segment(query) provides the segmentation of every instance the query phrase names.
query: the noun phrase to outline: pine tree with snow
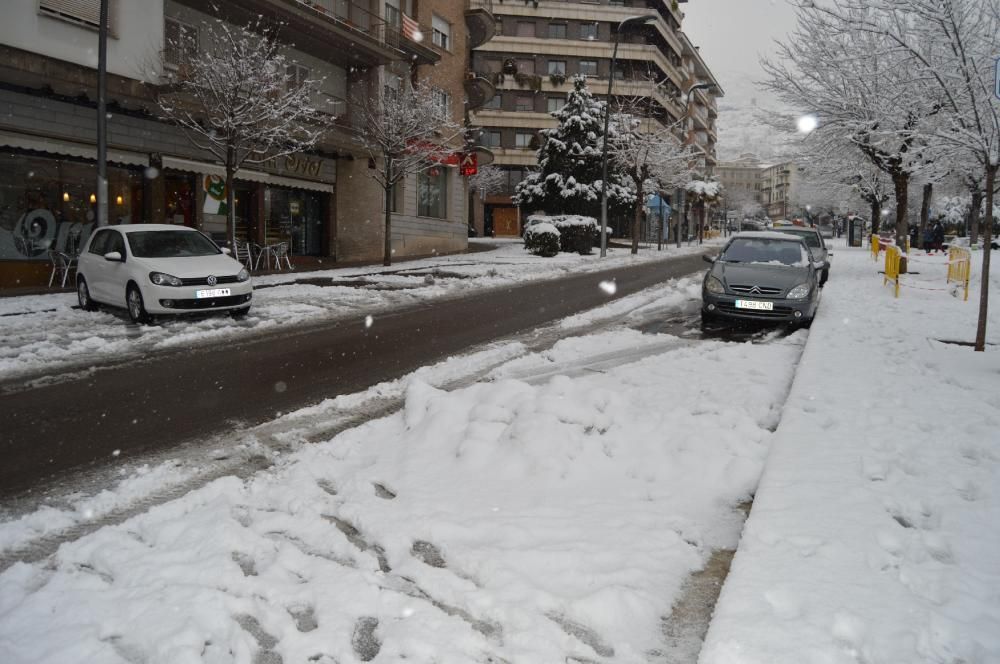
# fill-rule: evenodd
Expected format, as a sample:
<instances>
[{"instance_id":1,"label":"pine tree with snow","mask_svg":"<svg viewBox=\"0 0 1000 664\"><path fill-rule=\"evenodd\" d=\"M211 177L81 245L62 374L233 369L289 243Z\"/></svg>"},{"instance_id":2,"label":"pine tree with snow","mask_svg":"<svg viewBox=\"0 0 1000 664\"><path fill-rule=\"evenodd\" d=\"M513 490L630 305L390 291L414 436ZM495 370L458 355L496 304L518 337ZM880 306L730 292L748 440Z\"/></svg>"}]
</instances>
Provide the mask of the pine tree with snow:
<instances>
[{"instance_id":1,"label":"pine tree with snow","mask_svg":"<svg viewBox=\"0 0 1000 664\"><path fill-rule=\"evenodd\" d=\"M603 121L606 104L594 98L586 86L586 78L579 76L574 79L574 89L567 94L567 104L551 114L559 121L557 128L542 130L543 142L537 154L539 168L518 184L515 191L514 202L530 212L542 210L548 214L574 214L599 217L603 184L602 178ZM616 169L609 171L608 204L610 214L620 214L630 210L636 199L636 185L630 178ZM615 131L612 126L608 133L614 139Z\"/></svg>"}]
</instances>

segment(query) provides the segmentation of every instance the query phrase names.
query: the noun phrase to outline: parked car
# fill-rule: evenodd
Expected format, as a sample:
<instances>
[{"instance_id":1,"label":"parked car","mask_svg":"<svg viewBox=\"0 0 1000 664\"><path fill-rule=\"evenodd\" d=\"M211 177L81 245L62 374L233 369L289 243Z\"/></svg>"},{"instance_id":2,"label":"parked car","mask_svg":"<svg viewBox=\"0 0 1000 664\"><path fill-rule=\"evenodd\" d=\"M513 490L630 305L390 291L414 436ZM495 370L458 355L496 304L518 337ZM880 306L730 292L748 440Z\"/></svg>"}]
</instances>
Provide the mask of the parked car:
<instances>
[{"instance_id":1,"label":"parked car","mask_svg":"<svg viewBox=\"0 0 1000 664\"><path fill-rule=\"evenodd\" d=\"M818 232L823 239L833 239L835 236L835 226L831 223L820 223L817 227Z\"/></svg>"},{"instance_id":2,"label":"parked car","mask_svg":"<svg viewBox=\"0 0 1000 664\"><path fill-rule=\"evenodd\" d=\"M832 253L828 249L820 232L814 228L797 226L790 223L780 225L776 223L773 231L780 232L801 237L809 248L815 260L824 264L821 269L820 282L821 287L828 281L832 259Z\"/></svg>"},{"instance_id":3,"label":"parked car","mask_svg":"<svg viewBox=\"0 0 1000 664\"><path fill-rule=\"evenodd\" d=\"M713 265L704 278L702 292L702 322L709 323L722 320L776 322L808 325L814 317L819 301L819 274L820 264L811 254L803 239L779 232L741 232L731 237L717 258L703 257Z\"/></svg>"},{"instance_id":4,"label":"parked car","mask_svg":"<svg viewBox=\"0 0 1000 664\"><path fill-rule=\"evenodd\" d=\"M80 308L92 311L99 303L127 309L133 322L149 323L153 315L186 313L202 311L227 311L236 316L245 315L251 307L252 287L249 273L242 264L231 257L228 249L222 249L202 232L184 226L152 224L130 224L100 228L91 235L79 257L77 272L77 291Z\"/></svg>"}]
</instances>

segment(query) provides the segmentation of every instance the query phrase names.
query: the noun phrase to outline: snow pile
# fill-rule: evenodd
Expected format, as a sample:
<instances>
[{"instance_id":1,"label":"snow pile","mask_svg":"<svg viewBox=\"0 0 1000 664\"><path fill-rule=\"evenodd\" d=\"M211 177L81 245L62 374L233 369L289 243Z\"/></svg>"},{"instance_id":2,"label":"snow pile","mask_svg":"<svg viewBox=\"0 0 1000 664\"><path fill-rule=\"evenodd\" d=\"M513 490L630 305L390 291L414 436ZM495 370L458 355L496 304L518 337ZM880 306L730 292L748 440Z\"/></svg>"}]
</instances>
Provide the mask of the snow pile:
<instances>
[{"instance_id":1,"label":"snow pile","mask_svg":"<svg viewBox=\"0 0 1000 664\"><path fill-rule=\"evenodd\" d=\"M527 223L529 227L536 224L547 223L554 225L555 227L588 226L596 229L599 228L598 222L595 218L588 216L566 214L568 215L529 215Z\"/></svg>"},{"instance_id":2,"label":"snow pile","mask_svg":"<svg viewBox=\"0 0 1000 664\"><path fill-rule=\"evenodd\" d=\"M804 662L1000 662L1000 476L1000 351L1000 315L994 305L986 354L938 340L973 338L978 298L974 288L967 303L951 295L945 285L945 256L911 255L911 268L921 273L904 275L900 299L894 299L865 251L840 248L747 523L701 656L700 664L800 664ZM1000 291L1000 274L990 289Z\"/></svg>"},{"instance_id":3,"label":"snow pile","mask_svg":"<svg viewBox=\"0 0 1000 664\"><path fill-rule=\"evenodd\" d=\"M543 222L538 222L527 227L525 231L526 239L529 235L542 234L550 234L555 236L558 238L560 234L556 226L551 223Z\"/></svg>"},{"instance_id":4,"label":"snow pile","mask_svg":"<svg viewBox=\"0 0 1000 664\"><path fill-rule=\"evenodd\" d=\"M734 507L753 493L804 336L800 333L770 344L682 343L676 337L621 332L567 340L496 370L495 380L447 393L418 380L408 381L403 411L344 432L328 442L304 447L273 469L245 482L227 477L171 502L62 546L51 561L15 564L0 575L0 660L15 662L145 661L151 663L258 661L511 662L644 661L666 648L661 626L688 575L706 563L713 549L734 547L741 518ZM631 363L593 357L644 347L648 355ZM566 363L576 365L575 377L559 374Z\"/></svg>"}]
</instances>

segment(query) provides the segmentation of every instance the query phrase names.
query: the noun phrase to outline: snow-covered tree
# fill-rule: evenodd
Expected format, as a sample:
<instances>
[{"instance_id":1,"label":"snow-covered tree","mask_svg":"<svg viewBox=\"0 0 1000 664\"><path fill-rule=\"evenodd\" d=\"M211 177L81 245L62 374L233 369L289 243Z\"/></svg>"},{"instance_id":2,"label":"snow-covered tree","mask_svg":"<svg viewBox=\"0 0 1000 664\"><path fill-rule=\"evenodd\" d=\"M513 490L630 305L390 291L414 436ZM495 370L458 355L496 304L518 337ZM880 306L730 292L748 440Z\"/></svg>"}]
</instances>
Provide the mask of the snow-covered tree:
<instances>
[{"instance_id":1,"label":"snow-covered tree","mask_svg":"<svg viewBox=\"0 0 1000 664\"><path fill-rule=\"evenodd\" d=\"M975 160L985 175L986 216L984 226L985 246L991 242L993 204L1000 161L1000 106L994 98L994 60L1000 49L1000 3L996 0L838 0L834 5L815 9L836 24L832 37L850 34L870 35L892 49L892 54L906 64L902 72L910 89L919 90L934 103L940 119L922 130L925 135L918 137L928 143L933 153ZM991 251L984 251L982 261L979 317L975 345L977 352L985 349ZM894 103L913 104L921 98L910 94L905 100L895 99ZM813 0L797 0L802 4L816 5Z\"/></svg>"},{"instance_id":2,"label":"snow-covered tree","mask_svg":"<svg viewBox=\"0 0 1000 664\"><path fill-rule=\"evenodd\" d=\"M530 211L543 210L549 214L575 214L598 217L604 184L602 178L603 123L606 104L593 98L586 85L586 77L579 76L574 79L574 89L567 94L567 104L551 114L558 120L558 127L542 131L542 144L537 154L538 168L518 184L515 190L514 202ZM622 213L629 210L636 200L636 184L631 178L615 169L609 169L608 198L609 212ZM609 131L611 142L615 140L616 130L612 124Z\"/></svg>"},{"instance_id":3,"label":"snow-covered tree","mask_svg":"<svg viewBox=\"0 0 1000 664\"><path fill-rule=\"evenodd\" d=\"M244 165L261 163L308 149L315 145L322 133L318 126L319 115L312 102L318 81L292 81L288 73L288 60L272 29L258 19L243 27L216 21L202 23L202 43L210 45L207 50L187 54L173 82L157 100L162 118L181 127L190 141L198 148L208 151L225 166L227 237L235 244L234 177ZM183 50L188 45L167 43L168 48Z\"/></svg>"},{"instance_id":4,"label":"snow-covered tree","mask_svg":"<svg viewBox=\"0 0 1000 664\"><path fill-rule=\"evenodd\" d=\"M504 170L492 164L488 164L477 169L477 173L469 178L469 183L470 189L478 195L481 200L491 195L501 193L506 185L507 175Z\"/></svg>"},{"instance_id":5,"label":"snow-covered tree","mask_svg":"<svg viewBox=\"0 0 1000 664\"><path fill-rule=\"evenodd\" d=\"M376 165L367 172L384 191L384 248L383 265L391 265L391 205L393 188L407 177L433 167L454 152L451 145L462 132L462 127L451 119L448 109L441 106L436 90L426 85L411 86L406 80L397 79L398 85L385 85L356 100L354 110L359 131L355 139L367 152Z\"/></svg>"},{"instance_id":6,"label":"snow-covered tree","mask_svg":"<svg viewBox=\"0 0 1000 664\"><path fill-rule=\"evenodd\" d=\"M689 181L684 188L693 207L697 209L699 215L698 236L700 244L703 239L705 218L707 204L718 201L723 194L723 188L720 182L712 176Z\"/></svg>"},{"instance_id":7,"label":"snow-covered tree","mask_svg":"<svg viewBox=\"0 0 1000 664\"><path fill-rule=\"evenodd\" d=\"M641 99L623 104L612 114L611 125L614 130L608 144L609 161L614 169L626 175L634 182L643 182L643 196L637 197L633 204L631 236L631 253L636 254L638 250L643 204L650 195L667 191L690 178L690 167L695 159L695 152L691 145L684 145L674 133L679 128L677 123L663 124L659 118L650 116Z\"/></svg>"},{"instance_id":8,"label":"snow-covered tree","mask_svg":"<svg viewBox=\"0 0 1000 664\"><path fill-rule=\"evenodd\" d=\"M835 151L845 143L853 144L875 166L890 178L896 203L895 238L901 247L908 234L908 192L911 179L926 167L928 147L924 138L925 128L940 111L939 96L925 85L914 83L908 72L910 58L901 52L883 35L865 31L846 29L848 18L836 15L811 0L794 0L798 7L797 28L779 47L778 59L762 62L768 76L767 85L787 103L818 118L818 128L806 139L817 143L817 151ZM794 128L797 117L779 117L778 121ZM857 7L850 14L865 15L865 7Z\"/></svg>"}]
</instances>

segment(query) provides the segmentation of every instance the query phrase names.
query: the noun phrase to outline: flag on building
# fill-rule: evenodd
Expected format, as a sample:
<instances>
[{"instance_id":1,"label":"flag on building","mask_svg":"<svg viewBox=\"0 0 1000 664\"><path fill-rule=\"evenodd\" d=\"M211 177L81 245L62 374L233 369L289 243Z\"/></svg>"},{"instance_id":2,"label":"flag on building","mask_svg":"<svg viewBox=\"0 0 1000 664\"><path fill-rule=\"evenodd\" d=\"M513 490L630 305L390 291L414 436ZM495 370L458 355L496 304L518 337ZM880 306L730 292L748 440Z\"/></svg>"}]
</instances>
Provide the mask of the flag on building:
<instances>
[{"instance_id":1,"label":"flag on building","mask_svg":"<svg viewBox=\"0 0 1000 664\"><path fill-rule=\"evenodd\" d=\"M417 21L404 13L402 15L402 32L404 37L413 41L422 41L423 36Z\"/></svg>"}]
</instances>

